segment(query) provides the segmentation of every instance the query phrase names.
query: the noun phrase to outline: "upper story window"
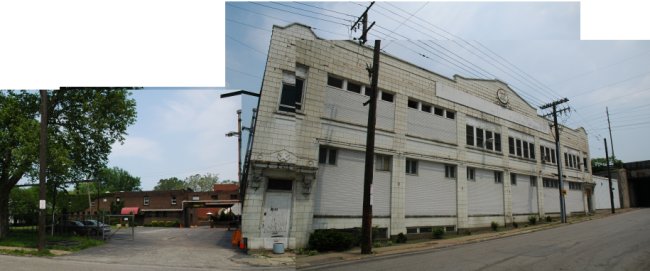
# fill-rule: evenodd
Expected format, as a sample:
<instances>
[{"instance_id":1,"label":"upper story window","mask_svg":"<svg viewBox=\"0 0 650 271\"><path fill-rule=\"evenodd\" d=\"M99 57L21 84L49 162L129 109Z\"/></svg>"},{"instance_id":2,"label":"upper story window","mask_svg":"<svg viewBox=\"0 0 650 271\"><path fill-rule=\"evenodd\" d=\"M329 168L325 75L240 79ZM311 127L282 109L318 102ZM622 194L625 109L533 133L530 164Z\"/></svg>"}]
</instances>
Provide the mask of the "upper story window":
<instances>
[{"instance_id":1,"label":"upper story window","mask_svg":"<svg viewBox=\"0 0 650 271\"><path fill-rule=\"evenodd\" d=\"M564 156L565 162L565 166L568 168L580 170L581 168L579 162L580 160L578 156L573 154L567 153L565 151Z\"/></svg>"},{"instance_id":2,"label":"upper story window","mask_svg":"<svg viewBox=\"0 0 650 271\"><path fill-rule=\"evenodd\" d=\"M319 164L323 164L336 165L337 153L337 149L330 148L324 147L320 147L319 150Z\"/></svg>"},{"instance_id":3,"label":"upper story window","mask_svg":"<svg viewBox=\"0 0 650 271\"><path fill-rule=\"evenodd\" d=\"M466 125L466 141L467 145L474 146L492 151L501 152L501 137L500 133L480 128L477 128L471 125Z\"/></svg>"},{"instance_id":4,"label":"upper story window","mask_svg":"<svg viewBox=\"0 0 650 271\"><path fill-rule=\"evenodd\" d=\"M198 201L200 199L198 195L193 195L192 198L193 201Z\"/></svg>"},{"instance_id":5,"label":"upper story window","mask_svg":"<svg viewBox=\"0 0 650 271\"><path fill-rule=\"evenodd\" d=\"M418 161L414 159L408 159L407 157L406 162L406 174L416 175L418 170Z\"/></svg>"},{"instance_id":6,"label":"upper story window","mask_svg":"<svg viewBox=\"0 0 650 271\"><path fill-rule=\"evenodd\" d=\"M540 146L540 151L541 159L542 163L547 163L556 164L556 160L555 149L544 146Z\"/></svg>"},{"instance_id":7,"label":"upper story window","mask_svg":"<svg viewBox=\"0 0 650 271\"><path fill-rule=\"evenodd\" d=\"M149 196L144 196L143 201L143 205L148 206L150 202L150 200Z\"/></svg>"},{"instance_id":8,"label":"upper story window","mask_svg":"<svg viewBox=\"0 0 650 271\"><path fill-rule=\"evenodd\" d=\"M569 189L572 190L582 190L582 183L576 182L569 182Z\"/></svg>"},{"instance_id":9,"label":"upper story window","mask_svg":"<svg viewBox=\"0 0 650 271\"><path fill-rule=\"evenodd\" d=\"M381 91L381 100L385 101L390 102L392 103L394 100L394 94L383 91Z\"/></svg>"},{"instance_id":10,"label":"upper story window","mask_svg":"<svg viewBox=\"0 0 650 271\"><path fill-rule=\"evenodd\" d=\"M387 155L376 154L375 157L375 169L378 171L390 171L391 169L391 156Z\"/></svg>"},{"instance_id":11,"label":"upper story window","mask_svg":"<svg viewBox=\"0 0 650 271\"><path fill-rule=\"evenodd\" d=\"M456 177L456 166L454 165L445 165L445 176L446 178L455 179Z\"/></svg>"},{"instance_id":12,"label":"upper story window","mask_svg":"<svg viewBox=\"0 0 650 271\"><path fill-rule=\"evenodd\" d=\"M527 159L535 159L535 147L534 143L524 140L513 137L509 137L508 141L509 143L509 152L511 156L515 156Z\"/></svg>"},{"instance_id":13,"label":"upper story window","mask_svg":"<svg viewBox=\"0 0 650 271\"><path fill-rule=\"evenodd\" d=\"M172 196L171 201L171 205L176 205L177 203L177 201L176 196Z\"/></svg>"},{"instance_id":14,"label":"upper story window","mask_svg":"<svg viewBox=\"0 0 650 271\"><path fill-rule=\"evenodd\" d=\"M424 102L409 98L407 104L408 108L410 108L418 110L429 113L432 113L432 107L433 109L433 113L436 115L450 119L455 119L455 112L447 110L443 108L435 106L433 106Z\"/></svg>"},{"instance_id":15,"label":"upper story window","mask_svg":"<svg viewBox=\"0 0 650 271\"><path fill-rule=\"evenodd\" d=\"M296 65L296 72L283 71L282 89L280 97L279 111L294 112L302 110L302 102L304 90L304 86L305 80L307 73L308 67L301 65Z\"/></svg>"},{"instance_id":16,"label":"upper story window","mask_svg":"<svg viewBox=\"0 0 650 271\"><path fill-rule=\"evenodd\" d=\"M343 79L335 78L337 77L328 76L328 82L327 82L329 86L331 86L339 88L343 88L343 84L344 80Z\"/></svg>"},{"instance_id":17,"label":"upper story window","mask_svg":"<svg viewBox=\"0 0 650 271\"><path fill-rule=\"evenodd\" d=\"M558 180L543 178L543 186L549 188L557 188L559 187L559 183Z\"/></svg>"},{"instance_id":18,"label":"upper story window","mask_svg":"<svg viewBox=\"0 0 650 271\"><path fill-rule=\"evenodd\" d=\"M583 157L583 161L584 169L585 172L589 172L589 165L587 163L587 158L585 157Z\"/></svg>"},{"instance_id":19,"label":"upper story window","mask_svg":"<svg viewBox=\"0 0 650 271\"><path fill-rule=\"evenodd\" d=\"M511 173L510 176L511 185L517 185L517 175L515 173Z\"/></svg>"}]
</instances>

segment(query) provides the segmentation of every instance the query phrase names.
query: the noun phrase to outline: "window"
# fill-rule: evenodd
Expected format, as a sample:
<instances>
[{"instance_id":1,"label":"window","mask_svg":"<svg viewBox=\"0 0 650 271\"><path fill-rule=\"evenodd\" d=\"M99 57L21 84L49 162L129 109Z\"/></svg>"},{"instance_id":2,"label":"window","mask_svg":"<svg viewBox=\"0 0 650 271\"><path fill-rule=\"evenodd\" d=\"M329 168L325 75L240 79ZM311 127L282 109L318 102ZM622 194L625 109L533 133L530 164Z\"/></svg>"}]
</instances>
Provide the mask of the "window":
<instances>
[{"instance_id":1,"label":"window","mask_svg":"<svg viewBox=\"0 0 650 271\"><path fill-rule=\"evenodd\" d=\"M412 100L408 100L408 106L409 108L418 109L418 104L420 104L416 101Z\"/></svg>"},{"instance_id":2,"label":"window","mask_svg":"<svg viewBox=\"0 0 650 271\"><path fill-rule=\"evenodd\" d=\"M411 159L406 159L406 173L414 175L417 174L418 163L417 160Z\"/></svg>"},{"instance_id":3,"label":"window","mask_svg":"<svg viewBox=\"0 0 650 271\"><path fill-rule=\"evenodd\" d=\"M445 115L444 114L444 110L441 108L435 107L434 110L434 114L441 116Z\"/></svg>"},{"instance_id":4,"label":"window","mask_svg":"<svg viewBox=\"0 0 650 271\"><path fill-rule=\"evenodd\" d=\"M446 111L446 117L450 119L455 119L455 112Z\"/></svg>"},{"instance_id":5,"label":"window","mask_svg":"<svg viewBox=\"0 0 650 271\"><path fill-rule=\"evenodd\" d=\"M529 143L530 157L532 159L536 159L535 154L535 147L534 143Z\"/></svg>"},{"instance_id":6,"label":"window","mask_svg":"<svg viewBox=\"0 0 650 271\"><path fill-rule=\"evenodd\" d=\"M588 169L587 159L585 156L583 159L584 171L586 172L590 171Z\"/></svg>"},{"instance_id":7,"label":"window","mask_svg":"<svg viewBox=\"0 0 650 271\"><path fill-rule=\"evenodd\" d=\"M150 201L150 200L149 196L144 196L143 203L143 205L148 206Z\"/></svg>"},{"instance_id":8,"label":"window","mask_svg":"<svg viewBox=\"0 0 650 271\"><path fill-rule=\"evenodd\" d=\"M375 157L375 169L378 171L390 171L391 161L391 156L377 154Z\"/></svg>"},{"instance_id":9,"label":"window","mask_svg":"<svg viewBox=\"0 0 650 271\"><path fill-rule=\"evenodd\" d=\"M171 201L171 205L176 205L177 203L177 201L176 196L172 196Z\"/></svg>"},{"instance_id":10,"label":"window","mask_svg":"<svg viewBox=\"0 0 650 271\"><path fill-rule=\"evenodd\" d=\"M517 175L515 173L511 173L510 176L511 185L516 185L517 183Z\"/></svg>"},{"instance_id":11,"label":"window","mask_svg":"<svg viewBox=\"0 0 650 271\"><path fill-rule=\"evenodd\" d=\"M467 145L474 146L474 127L469 125L466 125L466 141Z\"/></svg>"},{"instance_id":12,"label":"window","mask_svg":"<svg viewBox=\"0 0 650 271\"><path fill-rule=\"evenodd\" d=\"M445 165L445 177L448 178L455 179L456 177L456 166L454 165Z\"/></svg>"},{"instance_id":13,"label":"window","mask_svg":"<svg viewBox=\"0 0 650 271\"><path fill-rule=\"evenodd\" d=\"M336 165L337 153L337 149L335 149L324 147L320 147L319 150L319 164L323 164Z\"/></svg>"},{"instance_id":14,"label":"window","mask_svg":"<svg viewBox=\"0 0 650 271\"><path fill-rule=\"evenodd\" d=\"M509 152L511 155L515 155L515 150L514 139L513 137L509 137Z\"/></svg>"},{"instance_id":15,"label":"window","mask_svg":"<svg viewBox=\"0 0 650 271\"><path fill-rule=\"evenodd\" d=\"M196 201L200 200L199 196L197 195L193 195L192 198L193 201Z\"/></svg>"},{"instance_id":16,"label":"window","mask_svg":"<svg viewBox=\"0 0 650 271\"><path fill-rule=\"evenodd\" d=\"M467 167L467 180L471 181L475 181L475 169L470 167Z\"/></svg>"},{"instance_id":17,"label":"window","mask_svg":"<svg viewBox=\"0 0 650 271\"><path fill-rule=\"evenodd\" d=\"M486 129L485 133L486 145L485 147L490 150L494 149L493 148L493 141L494 141L493 137L493 133L491 131L487 131Z\"/></svg>"},{"instance_id":18,"label":"window","mask_svg":"<svg viewBox=\"0 0 650 271\"><path fill-rule=\"evenodd\" d=\"M381 94L381 100L389 102L393 102L394 98L394 94L389 93L382 91Z\"/></svg>"},{"instance_id":19,"label":"window","mask_svg":"<svg viewBox=\"0 0 650 271\"><path fill-rule=\"evenodd\" d=\"M331 86L339 88L343 88L343 80L341 79L330 76L328 76L328 85Z\"/></svg>"},{"instance_id":20,"label":"window","mask_svg":"<svg viewBox=\"0 0 650 271\"><path fill-rule=\"evenodd\" d=\"M522 141L523 145L522 148L523 146L523 156L524 158L528 158L529 156L528 148L529 146L527 142L526 141Z\"/></svg>"},{"instance_id":21,"label":"window","mask_svg":"<svg viewBox=\"0 0 650 271\"><path fill-rule=\"evenodd\" d=\"M269 179L268 181L267 188L269 190L278 190L291 191L292 189L293 182L292 181L284 180L273 179Z\"/></svg>"},{"instance_id":22,"label":"window","mask_svg":"<svg viewBox=\"0 0 650 271\"><path fill-rule=\"evenodd\" d=\"M556 160L556 156L555 149L550 149L551 157L551 163L555 164L557 163Z\"/></svg>"},{"instance_id":23,"label":"window","mask_svg":"<svg viewBox=\"0 0 650 271\"><path fill-rule=\"evenodd\" d=\"M502 172L496 171L494 171L494 182L497 183L502 183L503 181L503 176Z\"/></svg>"},{"instance_id":24,"label":"window","mask_svg":"<svg viewBox=\"0 0 650 271\"><path fill-rule=\"evenodd\" d=\"M495 151L500 152L502 151L501 144L501 135L498 133L496 133L494 134L495 138Z\"/></svg>"},{"instance_id":25,"label":"window","mask_svg":"<svg viewBox=\"0 0 650 271\"><path fill-rule=\"evenodd\" d=\"M361 85L354 83L348 81L347 86L347 90L352 92L359 93L360 95L361 91Z\"/></svg>"},{"instance_id":26,"label":"window","mask_svg":"<svg viewBox=\"0 0 650 271\"><path fill-rule=\"evenodd\" d=\"M431 105L421 104L421 109L424 113L425 112L431 113Z\"/></svg>"},{"instance_id":27,"label":"window","mask_svg":"<svg viewBox=\"0 0 650 271\"><path fill-rule=\"evenodd\" d=\"M285 71L283 73L282 91L280 99L280 103L279 110L287 112L296 112L296 110L301 110L304 79L297 77L294 73ZM297 69L301 69L298 66ZM301 68L304 70L306 68Z\"/></svg>"},{"instance_id":28,"label":"window","mask_svg":"<svg viewBox=\"0 0 650 271\"><path fill-rule=\"evenodd\" d=\"M536 176L530 176L530 186L535 187L537 187L537 180Z\"/></svg>"},{"instance_id":29,"label":"window","mask_svg":"<svg viewBox=\"0 0 650 271\"><path fill-rule=\"evenodd\" d=\"M569 166L567 157L567 153L564 153L564 157L565 167L568 167Z\"/></svg>"},{"instance_id":30,"label":"window","mask_svg":"<svg viewBox=\"0 0 650 271\"><path fill-rule=\"evenodd\" d=\"M559 183L558 180L543 178L543 186L547 188L557 188L559 187Z\"/></svg>"},{"instance_id":31,"label":"window","mask_svg":"<svg viewBox=\"0 0 650 271\"><path fill-rule=\"evenodd\" d=\"M476 131L476 140L477 138L476 146L479 147L483 148L484 146L484 142L483 129L477 128Z\"/></svg>"},{"instance_id":32,"label":"window","mask_svg":"<svg viewBox=\"0 0 650 271\"><path fill-rule=\"evenodd\" d=\"M521 141L520 139L516 139L516 146L515 144L516 150L516 155L521 157L522 156L522 152Z\"/></svg>"}]
</instances>

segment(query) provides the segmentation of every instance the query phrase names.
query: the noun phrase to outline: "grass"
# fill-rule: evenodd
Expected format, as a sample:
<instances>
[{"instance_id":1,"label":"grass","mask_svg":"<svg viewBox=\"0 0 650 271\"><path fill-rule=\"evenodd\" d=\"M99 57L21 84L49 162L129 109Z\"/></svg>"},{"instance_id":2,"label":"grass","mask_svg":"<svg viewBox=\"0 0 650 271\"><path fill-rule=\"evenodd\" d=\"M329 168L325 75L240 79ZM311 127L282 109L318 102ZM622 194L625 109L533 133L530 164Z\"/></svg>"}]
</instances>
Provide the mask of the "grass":
<instances>
[{"instance_id":1,"label":"grass","mask_svg":"<svg viewBox=\"0 0 650 271\"><path fill-rule=\"evenodd\" d=\"M21 256L37 256L41 257L46 256L55 256L49 250L45 250L41 252L35 250L31 250L13 249L14 250L8 249L0 249L0 254L10 255Z\"/></svg>"},{"instance_id":2,"label":"grass","mask_svg":"<svg viewBox=\"0 0 650 271\"><path fill-rule=\"evenodd\" d=\"M87 237L77 236L59 235L51 236L48 234L46 238L47 242L46 248L73 252L96 246L102 245L104 241ZM5 238L0 240L0 246L20 247L29 248L37 248L38 236L36 231L11 228L9 235Z\"/></svg>"}]
</instances>

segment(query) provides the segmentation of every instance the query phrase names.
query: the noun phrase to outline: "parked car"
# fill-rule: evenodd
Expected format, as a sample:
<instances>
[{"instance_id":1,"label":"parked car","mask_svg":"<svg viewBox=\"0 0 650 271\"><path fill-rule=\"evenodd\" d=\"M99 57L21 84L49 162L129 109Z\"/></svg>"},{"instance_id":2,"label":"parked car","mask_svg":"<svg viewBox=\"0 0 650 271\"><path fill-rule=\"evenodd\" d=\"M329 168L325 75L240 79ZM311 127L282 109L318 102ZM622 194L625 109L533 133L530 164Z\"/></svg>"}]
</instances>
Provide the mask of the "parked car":
<instances>
[{"instance_id":1,"label":"parked car","mask_svg":"<svg viewBox=\"0 0 650 271\"><path fill-rule=\"evenodd\" d=\"M69 233L77 235L83 235L87 234L86 227L82 222L73 220L68 220L55 225L55 231L59 233Z\"/></svg>"},{"instance_id":2,"label":"parked car","mask_svg":"<svg viewBox=\"0 0 650 271\"><path fill-rule=\"evenodd\" d=\"M96 220L83 220L85 221L81 221L90 235L99 235L108 236L110 233L111 229L109 225L103 223Z\"/></svg>"}]
</instances>

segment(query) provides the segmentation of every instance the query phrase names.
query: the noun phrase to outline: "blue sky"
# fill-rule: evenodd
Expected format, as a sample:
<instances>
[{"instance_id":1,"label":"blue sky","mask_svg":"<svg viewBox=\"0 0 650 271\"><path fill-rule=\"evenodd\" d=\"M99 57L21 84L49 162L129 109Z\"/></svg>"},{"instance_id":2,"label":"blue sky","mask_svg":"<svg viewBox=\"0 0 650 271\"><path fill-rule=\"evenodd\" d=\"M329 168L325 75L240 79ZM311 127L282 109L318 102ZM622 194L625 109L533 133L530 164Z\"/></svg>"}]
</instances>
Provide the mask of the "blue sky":
<instances>
[{"instance_id":1,"label":"blue sky","mask_svg":"<svg viewBox=\"0 0 650 271\"><path fill-rule=\"evenodd\" d=\"M562 97L568 97L572 108L578 110L562 120L570 127L584 126L588 129L592 157L604 156L602 138L607 135L605 113L605 106L609 105L613 126L618 126L613 133L617 156L625 161L647 160L650 144L640 144L650 129L646 119L650 109L650 43L643 41L580 41L580 5L576 2L518 3L456 3L434 2L396 3L376 2L370 13L370 21L377 21L369 39L381 38L385 52L446 76L459 75L473 77L413 45L412 41L438 39L429 45L450 50L487 72L489 78L498 78L508 83L534 106ZM124 145L116 145L110 157L110 166L119 166L140 177L144 189L152 189L159 179L170 177L183 178L191 174L216 173L223 179L237 179L237 139L224 137L225 133L236 129L236 110L243 106L244 126L249 126L250 114L258 100L251 97L219 99L219 94L240 88L258 93L260 88L272 26L299 22L313 27L316 34L325 39L348 39L359 34L349 32L345 21L330 16L352 19L347 14L361 14L368 2L307 2L303 4L290 2L274 3L226 2L226 60L226 89L210 89L146 88L133 93L138 105L138 122L128 130L129 134ZM465 43L445 40L449 38L440 28L486 51L491 51L507 62L510 69L496 68L493 61L475 56L476 52L459 45ZM412 50L428 54L430 60L415 54ZM520 81L522 72L535 78ZM343 24L326 22L322 19L337 21ZM390 10L405 17L399 17Z\"/></svg>"}]
</instances>

